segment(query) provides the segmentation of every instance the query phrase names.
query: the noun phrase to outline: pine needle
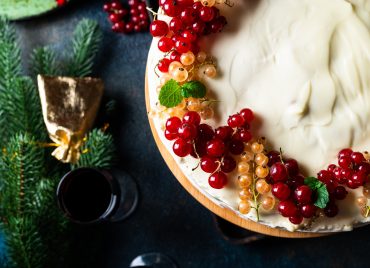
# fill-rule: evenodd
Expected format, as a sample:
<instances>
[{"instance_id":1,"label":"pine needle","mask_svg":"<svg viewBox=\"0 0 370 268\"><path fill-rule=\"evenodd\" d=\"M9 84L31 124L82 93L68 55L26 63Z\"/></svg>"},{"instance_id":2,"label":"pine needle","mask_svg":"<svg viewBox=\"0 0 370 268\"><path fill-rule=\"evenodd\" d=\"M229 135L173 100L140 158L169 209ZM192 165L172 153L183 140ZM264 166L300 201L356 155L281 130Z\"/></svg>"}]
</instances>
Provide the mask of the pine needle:
<instances>
[{"instance_id":1,"label":"pine needle","mask_svg":"<svg viewBox=\"0 0 370 268\"><path fill-rule=\"evenodd\" d=\"M67 75L75 77L84 77L90 75L92 72L93 64L94 60L99 48L102 38L102 34L97 23L97 22L87 19L83 19L77 26L74 32L72 43L72 52L71 56L70 61L67 65Z\"/></svg>"},{"instance_id":2,"label":"pine needle","mask_svg":"<svg viewBox=\"0 0 370 268\"><path fill-rule=\"evenodd\" d=\"M30 68L32 73L32 78L36 78L38 74L47 75L56 75L60 74L60 69L57 63L56 56L54 52L48 47L40 47L42 48L37 48L32 52L31 57L31 64Z\"/></svg>"}]
</instances>

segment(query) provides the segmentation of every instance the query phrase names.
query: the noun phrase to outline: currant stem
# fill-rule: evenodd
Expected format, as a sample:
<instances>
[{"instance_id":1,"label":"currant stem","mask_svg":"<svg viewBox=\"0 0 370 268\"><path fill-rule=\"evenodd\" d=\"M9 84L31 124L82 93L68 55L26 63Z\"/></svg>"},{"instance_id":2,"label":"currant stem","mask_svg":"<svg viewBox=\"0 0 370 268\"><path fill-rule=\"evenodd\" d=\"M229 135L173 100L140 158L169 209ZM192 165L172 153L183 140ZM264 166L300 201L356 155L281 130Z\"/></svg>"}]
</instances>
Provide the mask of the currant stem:
<instances>
[{"instance_id":1,"label":"currant stem","mask_svg":"<svg viewBox=\"0 0 370 268\"><path fill-rule=\"evenodd\" d=\"M253 193L253 197L255 205L253 208L255 209L257 218L257 222L259 222L260 218L259 212L259 208L260 204L258 203L258 199L259 193L256 193L255 185L257 180L257 178L255 174L255 169L256 167L255 160L254 158L253 160L253 164L252 168L253 172L253 178L252 189L251 189ZM255 158L255 156L253 157Z\"/></svg>"}]
</instances>

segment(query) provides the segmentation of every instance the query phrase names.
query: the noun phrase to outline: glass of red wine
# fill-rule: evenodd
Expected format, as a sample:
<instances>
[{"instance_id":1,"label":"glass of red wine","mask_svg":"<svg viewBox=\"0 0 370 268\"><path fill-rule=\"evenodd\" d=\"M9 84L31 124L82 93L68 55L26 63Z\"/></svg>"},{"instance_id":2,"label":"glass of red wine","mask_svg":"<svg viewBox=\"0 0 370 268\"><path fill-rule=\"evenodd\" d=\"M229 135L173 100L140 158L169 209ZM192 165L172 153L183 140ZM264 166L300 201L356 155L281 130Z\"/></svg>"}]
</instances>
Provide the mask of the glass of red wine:
<instances>
[{"instance_id":1,"label":"glass of red wine","mask_svg":"<svg viewBox=\"0 0 370 268\"><path fill-rule=\"evenodd\" d=\"M88 224L104 222L113 222L122 221L132 214L136 207L138 202L138 191L137 186L133 178L124 171L116 169L108 171L91 168L77 168L67 173L61 180L57 189L57 198L59 206L65 215L73 222L83 224Z\"/></svg>"}]
</instances>

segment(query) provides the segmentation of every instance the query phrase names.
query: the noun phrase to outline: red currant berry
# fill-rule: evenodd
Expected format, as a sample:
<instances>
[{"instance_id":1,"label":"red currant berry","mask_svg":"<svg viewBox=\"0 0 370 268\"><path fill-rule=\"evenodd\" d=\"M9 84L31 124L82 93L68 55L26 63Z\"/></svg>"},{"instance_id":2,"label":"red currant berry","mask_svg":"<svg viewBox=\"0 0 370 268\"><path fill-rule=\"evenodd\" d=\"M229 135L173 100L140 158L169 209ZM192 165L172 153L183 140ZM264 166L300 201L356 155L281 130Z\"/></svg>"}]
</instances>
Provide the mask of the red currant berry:
<instances>
[{"instance_id":1,"label":"red currant berry","mask_svg":"<svg viewBox=\"0 0 370 268\"><path fill-rule=\"evenodd\" d=\"M227 183L227 177L225 173L221 172L216 172L210 176L208 181L210 186L215 189L221 189L225 187Z\"/></svg>"},{"instance_id":2,"label":"red currant berry","mask_svg":"<svg viewBox=\"0 0 370 268\"><path fill-rule=\"evenodd\" d=\"M165 124L166 130L167 130L171 132L172 133L177 133L178 129L182 123L181 119L177 117L173 117L169 118L166 122L166 126Z\"/></svg>"},{"instance_id":3,"label":"red currant berry","mask_svg":"<svg viewBox=\"0 0 370 268\"><path fill-rule=\"evenodd\" d=\"M169 23L169 29L175 33L176 34L180 33L184 28L183 23L181 19L177 17L173 17Z\"/></svg>"},{"instance_id":4,"label":"red currant berry","mask_svg":"<svg viewBox=\"0 0 370 268\"><path fill-rule=\"evenodd\" d=\"M233 128L242 127L244 123L244 118L239 114L235 114L229 117L227 122L230 127Z\"/></svg>"},{"instance_id":5,"label":"red currant berry","mask_svg":"<svg viewBox=\"0 0 370 268\"><path fill-rule=\"evenodd\" d=\"M338 154L338 159L342 157L350 157L353 151L349 148L345 148L347 149L342 149Z\"/></svg>"},{"instance_id":6,"label":"red currant berry","mask_svg":"<svg viewBox=\"0 0 370 268\"><path fill-rule=\"evenodd\" d=\"M107 3L103 5L103 10L106 12L110 12L111 10L111 4L109 3Z\"/></svg>"},{"instance_id":7,"label":"red currant berry","mask_svg":"<svg viewBox=\"0 0 370 268\"><path fill-rule=\"evenodd\" d=\"M197 129L195 125L188 123L183 123L178 129L178 136L183 139L189 141L189 140L193 140L196 138L197 134Z\"/></svg>"},{"instance_id":8,"label":"red currant berry","mask_svg":"<svg viewBox=\"0 0 370 268\"><path fill-rule=\"evenodd\" d=\"M221 166L221 171L226 172L224 173L229 173L233 171L236 167L236 162L233 157L229 156L225 156L223 159Z\"/></svg>"},{"instance_id":9,"label":"red currant berry","mask_svg":"<svg viewBox=\"0 0 370 268\"><path fill-rule=\"evenodd\" d=\"M146 6L145 2L142 2L137 5L137 10L138 10L142 12L144 12L142 11L146 12Z\"/></svg>"},{"instance_id":10,"label":"red currant berry","mask_svg":"<svg viewBox=\"0 0 370 268\"><path fill-rule=\"evenodd\" d=\"M181 36L187 40L187 41L191 43L191 42L195 42L196 41L198 37L193 31L189 30L185 30L185 31L181 33Z\"/></svg>"},{"instance_id":11,"label":"red currant berry","mask_svg":"<svg viewBox=\"0 0 370 268\"><path fill-rule=\"evenodd\" d=\"M199 157L202 157L207 155L207 141L198 139L195 142L195 148L196 152Z\"/></svg>"},{"instance_id":12,"label":"red currant berry","mask_svg":"<svg viewBox=\"0 0 370 268\"><path fill-rule=\"evenodd\" d=\"M125 26L124 32L128 34L133 32L134 31L134 27L135 25L131 22L127 22Z\"/></svg>"},{"instance_id":13,"label":"red currant berry","mask_svg":"<svg viewBox=\"0 0 370 268\"><path fill-rule=\"evenodd\" d=\"M288 180L287 179L286 183L290 188L291 189L293 190L304 184L304 180L305 178L302 174L299 174L295 175Z\"/></svg>"},{"instance_id":14,"label":"red currant berry","mask_svg":"<svg viewBox=\"0 0 370 268\"><path fill-rule=\"evenodd\" d=\"M140 2L140 0L128 0L128 5L131 7L135 7L136 8Z\"/></svg>"},{"instance_id":15,"label":"red currant berry","mask_svg":"<svg viewBox=\"0 0 370 268\"><path fill-rule=\"evenodd\" d=\"M293 217L299 215L299 211L295 204L291 201L287 200L288 201L280 201L279 205L278 206L278 210L281 214L282 216L287 217Z\"/></svg>"},{"instance_id":16,"label":"red currant berry","mask_svg":"<svg viewBox=\"0 0 370 268\"><path fill-rule=\"evenodd\" d=\"M177 138L178 138L178 134L177 133L173 133L166 129L164 134L166 139L169 140L173 140Z\"/></svg>"},{"instance_id":17,"label":"red currant berry","mask_svg":"<svg viewBox=\"0 0 370 268\"><path fill-rule=\"evenodd\" d=\"M194 10L199 11L200 11L200 10L203 6L201 2L195 2L192 7L193 7Z\"/></svg>"},{"instance_id":18,"label":"red currant berry","mask_svg":"<svg viewBox=\"0 0 370 268\"><path fill-rule=\"evenodd\" d=\"M342 156L344 157L340 157L338 160L338 165L343 168L350 168L352 166L352 162L351 157L347 156Z\"/></svg>"},{"instance_id":19,"label":"red currant berry","mask_svg":"<svg viewBox=\"0 0 370 268\"><path fill-rule=\"evenodd\" d=\"M166 22L161 20L154 20L150 25L150 31L153 37L157 37L166 35L167 34L169 30L168 26Z\"/></svg>"},{"instance_id":20,"label":"red currant berry","mask_svg":"<svg viewBox=\"0 0 370 268\"><path fill-rule=\"evenodd\" d=\"M192 150L192 145L186 141L180 138L179 138L174 142L173 147L173 151L176 155L180 157L184 157L188 155L189 155Z\"/></svg>"},{"instance_id":21,"label":"red currant berry","mask_svg":"<svg viewBox=\"0 0 370 268\"><path fill-rule=\"evenodd\" d=\"M118 9L122 9L122 6L120 2L118 1L113 1L111 4L111 9L117 10Z\"/></svg>"},{"instance_id":22,"label":"red currant berry","mask_svg":"<svg viewBox=\"0 0 370 268\"><path fill-rule=\"evenodd\" d=\"M224 26L223 22L219 19L220 18L222 17L220 17L216 19L210 22L210 31L213 33L217 33L222 31Z\"/></svg>"},{"instance_id":23,"label":"red currant berry","mask_svg":"<svg viewBox=\"0 0 370 268\"><path fill-rule=\"evenodd\" d=\"M225 152L225 145L223 141L219 139L213 139L207 143L207 154L210 156L218 157L222 156Z\"/></svg>"},{"instance_id":24,"label":"red currant berry","mask_svg":"<svg viewBox=\"0 0 370 268\"><path fill-rule=\"evenodd\" d=\"M365 158L362 153L358 152L353 152L351 155L351 159L354 164L361 164L361 163L366 161Z\"/></svg>"},{"instance_id":25,"label":"red currant berry","mask_svg":"<svg viewBox=\"0 0 370 268\"><path fill-rule=\"evenodd\" d=\"M251 140L252 138L252 134L247 130L243 128L241 128L233 135L233 139L241 141L246 143L247 142Z\"/></svg>"},{"instance_id":26,"label":"red currant berry","mask_svg":"<svg viewBox=\"0 0 370 268\"><path fill-rule=\"evenodd\" d=\"M169 59L165 58L164 58L160 60L157 66L158 66L159 71L161 71L163 73L167 73L168 71L169 66L171 62Z\"/></svg>"},{"instance_id":27,"label":"red currant berry","mask_svg":"<svg viewBox=\"0 0 370 268\"><path fill-rule=\"evenodd\" d=\"M288 174L286 168L284 164L280 162L276 162L278 163L273 164L270 169L270 175L271 179L275 182L284 181L286 181L288 177Z\"/></svg>"},{"instance_id":28,"label":"red currant berry","mask_svg":"<svg viewBox=\"0 0 370 268\"><path fill-rule=\"evenodd\" d=\"M149 18L147 13L145 12L146 13L143 12L139 14L139 18L143 21L148 21Z\"/></svg>"},{"instance_id":29,"label":"red currant berry","mask_svg":"<svg viewBox=\"0 0 370 268\"><path fill-rule=\"evenodd\" d=\"M215 14L214 9L213 9L210 7L203 6L205 7L200 8L199 12L199 16L201 20L205 22L209 22L213 20L215 18Z\"/></svg>"},{"instance_id":30,"label":"red currant berry","mask_svg":"<svg viewBox=\"0 0 370 268\"><path fill-rule=\"evenodd\" d=\"M215 14L214 18L216 18L220 16L220 12L219 9L214 6L212 6L213 11L214 9L214 14Z\"/></svg>"},{"instance_id":31,"label":"red currant berry","mask_svg":"<svg viewBox=\"0 0 370 268\"><path fill-rule=\"evenodd\" d=\"M215 158L207 156L203 156L200 161L200 165L202 170L207 173L211 173L215 172L219 165L218 162L219 161Z\"/></svg>"},{"instance_id":32,"label":"red currant berry","mask_svg":"<svg viewBox=\"0 0 370 268\"><path fill-rule=\"evenodd\" d=\"M301 206L300 211L301 215L305 218L311 218L316 214L317 208L315 205L311 204L308 204Z\"/></svg>"},{"instance_id":33,"label":"red currant berry","mask_svg":"<svg viewBox=\"0 0 370 268\"><path fill-rule=\"evenodd\" d=\"M290 196L291 192L289 186L284 183L280 182L276 182L278 183L273 184L272 189L272 191L271 189L273 195L280 200L287 200Z\"/></svg>"},{"instance_id":34,"label":"red currant berry","mask_svg":"<svg viewBox=\"0 0 370 268\"><path fill-rule=\"evenodd\" d=\"M214 138L215 133L214 132L212 128L212 127L207 124L200 124L198 127L198 139L205 141L208 141Z\"/></svg>"},{"instance_id":35,"label":"red currant berry","mask_svg":"<svg viewBox=\"0 0 370 268\"><path fill-rule=\"evenodd\" d=\"M182 37L178 37L176 42L175 45L177 52L181 53L185 53L189 51L191 46L191 43L186 39Z\"/></svg>"},{"instance_id":36,"label":"red currant berry","mask_svg":"<svg viewBox=\"0 0 370 268\"><path fill-rule=\"evenodd\" d=\"M280 160L280 153L277 151L269 151L267 155L269 159L268 166L270 167L274 164L278 162L280 162L281 158Z\"/></svg>"},{"instance_id":37,"label":"red currant berry","mask_svg":"<svg viewBox=\"0 0 370 268\"><path fill-rule=\"evenodd\" d=\"M321 170L318 174L318 180L319 180L324 183L329 183L335 180L333 179L335 178L333 173L326 170Z\"/></svg>"},{"instance_id":38,"label":"red currant berry","mask_svg":"<svg viewBox=\"0 0 370 268\"><path fill-rule=\"evenodd\" d=\"M357 167L357 171L363 173L367 176L370 174L370 164L366 162L364 162L360 164Z\"/></svg>"},{"instance_id":39,"label":"red currant berry","mask_svg":"<svg viewBox=\"0 0 370 268\"><path fill-rule=\"evenodd\" d=\"M325 207L324 212L327 217L334 217L338 214L339 210L336 204L334 203L330 203Z\"/></svg>"},{"instance_id":40,"label":"red currant berry","mask_svg":"<svg viewBox=\"0 0 370 268\"><path fill-rule=\"evenodd\" d=\"M244 120L249 123L253 121L254 119L254 114L252 110L247 108L244 108L244 109L240 111L240 115L243 116Z\"/></svg>"},{"instance_id":41,"label":"red currant berry","mask_svg":"<svg viewBox=\"0 0 370 268\"><path fill-rule=\"evenodd\" d=\"M170 57L171 63L172 61L176 61L180 62L181 54L176 51L172 51L169 57Z\"/></svg>"},{"instance_id":42,"label":"red currant berry","mask_svg":"<svg viewBox=\"0 0 370 268\"><path fill-rule=\"evenodd\" d=\"M179 6L174 4L174 1L166 1L162 6L163 9L166 14L171 17L175 17L179 15L181 11L180 7Z\"/></svg>"},{"instance_id":43,"label":"red currant berry","mask_svg":"<svg viewBox=\"0 0 370 268\"><path fill-rule=\"evenodd\" d=\"M192 29L195 33L199 35L203 35L205 31L206 26L204 22L200 21L197 21L192 24Z\"/></svg>"},{"instance_id":44,"label":"red currant berry","mask_svg":"<svg viewBox=\"0 0 370 268\"><path fill-rule=\"evenodd\" d=\"M187 25L191 25L192 23L196 21L197 17L197 13L193 8L189 7L181 11L180 16L181 20Z\"/></svg>"},{"instance_id":45,"label":"red currant berry","mask_svg":"<svg viewBox=\"0 0 370 268\"><path fill-rule=\"evenodd\" d=\"M139 24L140 20L139 16L133 16L132 15L131 20L135 25L136 26L140 27Z\"/></svg>"},{"instance_id":46,"label":"red currant berry","mask_svg":"<svg viewBox=\"0 0 370 268\"><path fill-rule=\"evenodd\" d=\"M334 191L334 195L335 199L340 200L341 200L345 199L348 193L345 188L346 187L341 186L337 186Z\"/></svg>"},{"instance_id":47,"label":"red currant berry","mask_svg":"<svg viewBox=\"0 0 370 268\"><path fill-rule=\"evenodd\" d=\"M338 167L334 164L330 164L327 169L327 171L332 172L334 172L335 168L336 168Z\"/></svg>"},{"instance_id":48,"label":"red currant berry","mask_svg":"<svg viewBox=\"0 0 370 268\"><path fill-rule=\"evenodd\" d=\"M201 119L200 115L197 112L193 111L188 111L183 117L183 122L186 123L192 124L196 126L199 126Z\"/></svg>"},{"instance_id":49,"label":"red currant berry","mask_svg":"<svg viewBox=\"0 0 370 268\"><path fill-rule=\"evenodd\" d=\"M339 183L343 184L347 181L352 178L353 172L351 169L343 169L339 167L338 168L340 173L339 174L337 178L338 169L337 171L335 168L335 176L338 182Z\"/></svg>"},{"instance_id":50,"label":"red currant berry","mask_svg":"<svg viewBox=\"0 0 370 268\"><path fill-rule=\"evenodd\" d=\"M297 225L302 223L303 219L304 218L300 215L295 216L289 217L289 221L294 224Z\"/></svg>"},{"instance_id":51,"label":"red currant berry","mask_svg":"<svg viewBox=\"0 0 370 268\"><path fill-rule=\"evenodd\" d=\"M357 186L356 188L361 186L365 183L367 176L360 172L357 172L353 174L351 179L353 183L353 186Z\"/></svg>"},{"instance_id":52,"label":"red currant berry","mask_svg":"<svg viewBox=\"0 0 370 268\"><path fill-rule=\"evenodd\" d=\"M165 53L171 50L173 45L172 40L170 38L166 37L162 37L159 41L158 43L158 47L160 51L165 52Z\"/></svg>"},{"instance_id":53,"label":"red currant berry","mask_svg":"<svg viewBox=\"0 0 370 268\"><path fill-rule=\"evenodd\" d=\"M139 15L140 12L139 11L137 8L131 7L131 9L129 11L131 16L134 16Z\"/></svg>"},{"instance_id":54,"label":"red currant berry","mask_svg":"<svg viewBox=\"0 0 370 268\"><path fill-rule=\"evenodd\" d=\"M298 175L299 169L298 162L294 159L290 159L283 161L285 162L285 166L287 170L289 175L292 176L296 175L297 173Z\"/></svg>"},{"instance_id":55,"label":"red currant berry","mask_svg":"<svg viewBox=\"0 0 370 268\"><path fill-rule=\"evenodd\" d=\"M114 25L112 25L112 29L114 32L118 32L121 33L125 31L125 25L123 21L118 22L114 23Z\"/></svg>"},{"instance_id":56,"label":"red currant berry","mask_svg":"<svg viewBox=\"0 0 370 268\"><path fill-rule=\"evenodd\" d=\"M231 127L227 126L222 126L218 128L217 128L215 132L215 137L221 140L226 141L230 139L233 131Z\"/></svg>"},{"instance_id":57,"label":"red currant berry","mask_svg":"<svg viewBox=\"0 0 370 268\"><path fill-rule=\"evenodd\" d=\"M121 16L120 16L115 13L113 13L109 15L109 20L113 23L119 22L121 20Z\"/></svg>"},{"instance_id":58,"label":"red currant berry","mask_svg":"<svg viewBox=\"0 0 370 268\"><path fill-rule=\"evenodd\" d=\"M243 153L244 149L244 143L242 141L236 140L231 140L228 147L230 153L234 155L239 155Z\"/></svg>"},{"instance_id":59,"label":"red currant berry","mask_svg":"<svg viewBox=\"0 0 370 268\"><path fill-rule=\"evenodd\" d=\"M302 185L297 188L294 193L295 200L300 204L307 204L311 203L311 199L312 193L311 189L306 185Z\"/></svg>"},{"instance_id":60,"label":"red currant berry","mask_svg":"<svg viewBox=\"0 0 370 268\"><path fill-rule=\"evenodd\" d=\"M177 4L182 7L192 6L194 2L194 0L177 0Z\"/></svg>"}]
</instances>

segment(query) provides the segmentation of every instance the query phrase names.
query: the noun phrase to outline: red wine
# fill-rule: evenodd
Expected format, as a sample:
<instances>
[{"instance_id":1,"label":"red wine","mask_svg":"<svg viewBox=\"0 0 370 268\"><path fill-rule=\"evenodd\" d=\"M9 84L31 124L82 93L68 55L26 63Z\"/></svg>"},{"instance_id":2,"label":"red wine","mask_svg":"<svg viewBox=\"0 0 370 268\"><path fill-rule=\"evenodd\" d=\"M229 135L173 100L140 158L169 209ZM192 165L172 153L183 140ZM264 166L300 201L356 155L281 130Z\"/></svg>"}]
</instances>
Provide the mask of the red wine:
<instances>
[{"instance_id":1,"label":"red wine","mask_svg":"<svg viewBox=\"0 0 370 268\"><path fill-rule=\"evenodd\" d=\"M73 171L65 176L62 181L58 190L58 195L60 203L63 209L71 219L80 222L90 222L98 220L107 215L106 214L112 211L112 209L116 200L115 196L113 192L111 182L102 173L97 170L87 168L83 168L75 172Z\"/></svg>"}]
</instances>

